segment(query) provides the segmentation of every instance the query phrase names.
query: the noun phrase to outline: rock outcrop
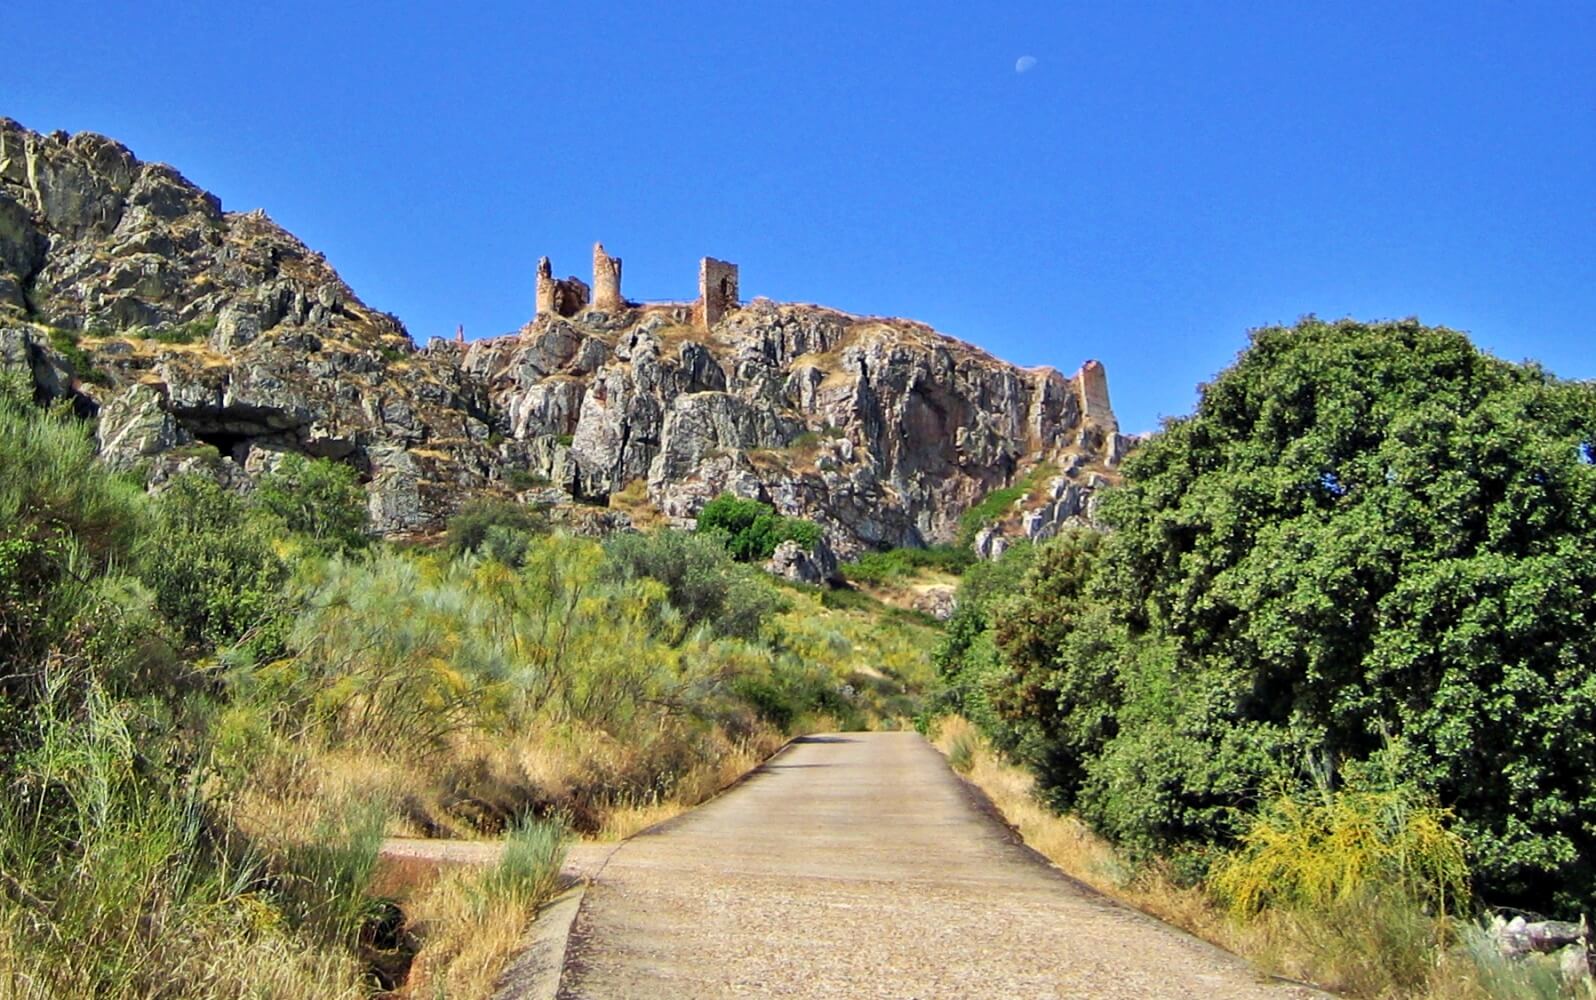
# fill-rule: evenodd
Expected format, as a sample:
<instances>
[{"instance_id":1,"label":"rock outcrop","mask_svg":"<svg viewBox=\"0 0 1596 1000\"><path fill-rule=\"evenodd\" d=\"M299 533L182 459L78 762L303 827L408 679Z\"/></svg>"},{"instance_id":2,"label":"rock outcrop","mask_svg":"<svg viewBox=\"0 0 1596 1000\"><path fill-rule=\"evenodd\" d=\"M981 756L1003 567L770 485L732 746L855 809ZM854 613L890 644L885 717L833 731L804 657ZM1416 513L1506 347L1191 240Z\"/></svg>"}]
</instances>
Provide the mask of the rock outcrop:
<instances>
[{"instance_id":1,"label":"rock outcrop","mask_svg":"<svg viewBox=\"0 0 1596 1000\"><path fill-rule=\"evenodd\" d=\"M432 531L467 498L480 493L521 494L534 484L571 495L569 522L602 531L631 521L591 511L621 492L681 524L722 491L761 498L787 515L811 518L825 527L836 552L950 540L967 506L1043 463L1058 470L1047 506L1002 529L1037 536L1089 510L1091 490L1109 478L1125 447L1108 405L1106 377L1095 361L1071 378L1051 369L1021 369L917 323L760 300L740 305L730 264L716 287L726 311L710 320L685 304L633 305L619 295L620 261L608 257L595 309L541 273L534 319L514 334L464 345L438 338L419 351L397 319L366 306L322 258L259 212L233 213L167 166L140 162L127 148L97 135L40 135L0 118L0 365L28 374L42 396L70 396L99 416L99 439L106 461L162 479L198 467L239 488L289 451L350 462L369 486L374 523L381 532ZM795 557L781 571L812 576Z\"/></svg>"}]
</instances>

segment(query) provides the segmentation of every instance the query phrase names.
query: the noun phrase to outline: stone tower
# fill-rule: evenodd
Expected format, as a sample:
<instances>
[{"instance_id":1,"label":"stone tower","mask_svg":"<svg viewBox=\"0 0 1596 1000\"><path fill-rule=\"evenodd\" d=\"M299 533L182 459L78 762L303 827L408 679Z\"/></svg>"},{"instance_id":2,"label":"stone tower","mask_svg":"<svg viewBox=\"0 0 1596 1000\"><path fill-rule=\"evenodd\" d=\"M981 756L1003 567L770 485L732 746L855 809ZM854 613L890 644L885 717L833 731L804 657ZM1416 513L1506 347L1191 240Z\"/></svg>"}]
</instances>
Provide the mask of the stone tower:
<instances>
[{"instance_id":1,"label":"stone tower","mask_svg":"<svg viewBox=\"0 0 1596 1000\"><path fill-rule=\"evenodd\" d=\"M708 257L703 257L700 262L699 285L699 299L695 309L696 325L705 330L710 329L728 312L739 308L738 265Z\"/></svg>"},{"instance_id":2,"label":"stone tower","mask_svg":"<svg viewBox=\"0 0 1596 1000\"><path fill-rule=\"evenodd\" d=\"M1110 405L1105 367L1098 360L1088 360L1076 375L1077 390L1079 394L1083 417L1105 428L1117 431L1117 420Z\"/></svg>"},{"instance_id":3,"label":"stone tower","mask_svg":"<svg viewBox=\"0 0 1596 1000\"><path fill-rule=\"evenodd\" d=\"M621 294L621 282L622 262L621 258L609 256L601 243L596 243L593 252L593 296L592 301L594 308L606 312L616 312L625 308L626 303Z\"/></svg>"},{"instance_id":4,"label":"stone tower","mask_svg":"<svg viewBox=\"0 0 1596 1000\"><path fill-rule=\"evenodd\" d=\"M576 315L588 304L589 287L574 276L563 279L554 279L550 259L545 255L538 262L536 274L536 316L552 314L568 317Z\"/></svg>"}]
</instances>

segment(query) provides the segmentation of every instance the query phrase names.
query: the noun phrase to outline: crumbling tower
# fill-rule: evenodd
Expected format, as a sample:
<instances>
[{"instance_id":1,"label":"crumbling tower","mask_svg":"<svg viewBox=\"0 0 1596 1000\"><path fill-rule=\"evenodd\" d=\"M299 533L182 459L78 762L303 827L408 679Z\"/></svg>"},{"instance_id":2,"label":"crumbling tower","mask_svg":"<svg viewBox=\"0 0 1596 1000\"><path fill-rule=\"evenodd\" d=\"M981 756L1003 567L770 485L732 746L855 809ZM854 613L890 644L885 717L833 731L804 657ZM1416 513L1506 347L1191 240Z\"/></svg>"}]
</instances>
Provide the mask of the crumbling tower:
<instances>
[{"instance_id":1,"label":"crumbling tower","mask_svg":"<svg viewBox=\"0 0 1596 1000\"><path fill-rule=\"evenodd\" d=\"M563 279L554 279L550 259L545 255L539 259L536 274L536 315L552 314L567 317L576 315L587 305L589 298L589 287L574 275ZM620 264L617 260L617 278Z\"/></svg>"},{"instance_id":2,"label":"crumbling tower","mask_svg":"<svg viewBox=\"0 0 1596 1000\"><path fill-rule=\"evenodd\" d=\"M700 262L699 285L699 298L695 308L695 322L701 329L708 330L728 312L739 308L738 275L738 266L732 263L704 256Z\"/></svg>"},{"instance_id":3,"label":"crumbling tower","mask_svg":"<svg viewBox=\"0 0 1596 1000\"><path fill-rule=\"evenodd\" d=\"M1119 425L1110 405L1105 367L1098 360L1089 360L1082 367L1075 377L1083 417L1109 430L1117 431Z\"/></svg>"},{"instance_id":4,"label":"crumbling tower","mask_svg":"<svg viewBox=\"0 0 1596 1000\"><path fill-rule=\"evenodd\" d=\"M593 255L593 270L592 303L594 308L606 312L616 312L625 308L625 301L621 294L621 281L622 259L608 255L601 243L595 243Z\"/></svg>"}]
</instances>

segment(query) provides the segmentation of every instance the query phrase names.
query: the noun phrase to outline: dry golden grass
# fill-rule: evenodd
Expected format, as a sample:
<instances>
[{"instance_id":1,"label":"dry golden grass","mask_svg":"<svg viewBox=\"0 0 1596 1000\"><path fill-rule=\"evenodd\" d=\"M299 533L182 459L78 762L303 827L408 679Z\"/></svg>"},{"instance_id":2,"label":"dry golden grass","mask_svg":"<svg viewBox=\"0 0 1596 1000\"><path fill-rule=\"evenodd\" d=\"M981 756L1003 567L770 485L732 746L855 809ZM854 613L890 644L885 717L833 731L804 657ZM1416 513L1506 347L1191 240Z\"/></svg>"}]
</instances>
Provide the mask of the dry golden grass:
<instances>
[{"instance_id":1,"label":"dry golden grass","mask_svg":"<svg viewBox=\"0 0 1596 1000\"><path fill-rule=\"evenodd\" d=\"M560 866L565 853L563 831L547 824L535 824L512 831L499 860L491 866L456 870L445 875L410 905L410 926L427 942L410 967L405 993L415 998L445 996L459 1000L483 1000L490 996L507 963L522 945L524 932L539 908L561 888Z\"/></svg>"},{"instance_id":2,"label":"dry golden grass","mask_svg":"<svg viewBox=\"0 0 1596 1000\"><path fill-rule=\"evenodd\" d=\"M402 996L419 999L443 996L455 1000L478 1000L492 996L497 981L509 960L523 944L525 930L535 913L515 902L502 902L476 912L465 889L470 873L454 872L445 875L421 901L416 914L426 942L413 963Z\"/></svg>"},{"instance_id":3,"label":"dry golden grass","mask_svg":"<svg viewBox=\"0 0 1596 1000\"><path fill-rule=\"evenodd\" d=\"M610 494L608 503L609 507L626 513L631 519L633 526L641 530L648 530L666 523L667 519L649 497L646 480L638 478L626 484L623 489Z\"/></svg>"},{"instance_id":4,"label":"dry golden grass","mask_svg":"<svg viewBox=\"0 0 1596 1000\"><path fill-rule=\"evenodd\" d=\"M853 581L853 587L884 604L909 610L916 610L918 601L930 590L938 587L956 589L960 581L958 576L940 570L922 567L917 569L910 575L876 582L864 581Z\"/></svg>"},{"instance_id":5,"label":"dry golden grass","mask_svg":"<svg viewBox=\"0 0 1596 1000\"><path fill-rule=\"evenodd\" d=\"M959 773L983 791L1027 843L1063 871L1099 891L1221 947L1248 958L1275 975L1316 984L1349 996L1395 1000L1542 1000L1559 997L1596 997L1596 989L1570 992L1535 983L1537 973L1437 945L1446 941L1455 925L1440 924L1420 911L1394 904L1378 895L1331 912L1301 917L1270 910L1248 920L1235 920L1202 886L1180 886L1158 865L1135 867L1123 860L1109 843L1074 817L1056 814L1034 798L1035 780L1026 770L1001 760L975 727L962 717L945 717L933 741Z\"/></svg>"},{"instance_id":6,"label":"dry golden grass","mask_svg":"<svg viewBox=\"0 0 1596 1000\"><path fill-rule=\"evenodd\" d=\"M784 742L772 731L765 731L750 740L737 744L718 759L694 769L676 787L672 795L646 802L613 805L605 814L598 832L588 839L603 841L622 840L658 823L666 821L715 796L767 760Z\"/></svg>"},{"instance_id":7,"label":"dry golden grass","mask_svg":"<svg viewBox=\"0 0 1596 1000\"><path fill-rule=\"evenodd\" d=\"M969 765L958 768L964 777L983 791L1028 844L1069 875L1104 893L1218 945L1233 949L1241 942L1224 914L1201 889L1181 887L1156 866L1137 869L1126 863L1109 843L1076 818L1055 813L1035 799L1035 778L1023 769L999 759L973 725L961 717L945 717L934 741L939 750L951 756L957 746Z\"/></svg>"}]
</instances>

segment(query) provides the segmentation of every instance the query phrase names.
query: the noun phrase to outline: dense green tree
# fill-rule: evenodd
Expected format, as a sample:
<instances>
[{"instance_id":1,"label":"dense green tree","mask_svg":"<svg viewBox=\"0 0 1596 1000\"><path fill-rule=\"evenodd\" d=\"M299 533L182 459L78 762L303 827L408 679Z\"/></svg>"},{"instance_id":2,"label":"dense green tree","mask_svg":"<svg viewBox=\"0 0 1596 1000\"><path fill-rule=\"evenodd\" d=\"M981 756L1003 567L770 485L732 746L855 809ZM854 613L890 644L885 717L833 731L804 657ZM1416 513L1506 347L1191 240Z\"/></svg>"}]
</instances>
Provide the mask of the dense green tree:
<instances>
[{"instance_id":1,"label":"dense green tree","mask_svg":"<svg viewBox=\"0 0 1596 1000\"><path fill-rule=\"evenodd\" d=\"M975 562L967 567L960 579L954 611L947 621L932 660L944 685L940 697L947 706L980 726L1001 749L1014 754L1019 740L1009 724L1011 718L997 716L990 700L1006 690L1011 679L994 642L993 623L996 606L1020 591L1038 549L1027 543L1009 546L997 560Z\"/></svg>"},{"instance_id":2,"label":"dense green tree","mask_svg":"<svg viewBox=\"0 0 1596 1000\"><path fill-rule=\"evenodd\" d=\"M1461 333L1407 322L1368 324L1306 322L1258 331L1237 363L1204 387L1194 415L1169 422L1125 465L1126 485L1105 497L1099 512L1110 531L1087 576L1072 554L1042 560L997 636L1013 676L1005 713L1040 726L1045 774L1058 797L1122 840L1160 849L1223 842L1234 834L1234 810L1312 762L1321 772L1373 755L1389 733L1401 736L1414 755L1413 778L1456 810L1486 897L1577 907L1596 901L1596 634L1596 472L1596 389L1482 354Z\"/></svg>"}]
</instances>

